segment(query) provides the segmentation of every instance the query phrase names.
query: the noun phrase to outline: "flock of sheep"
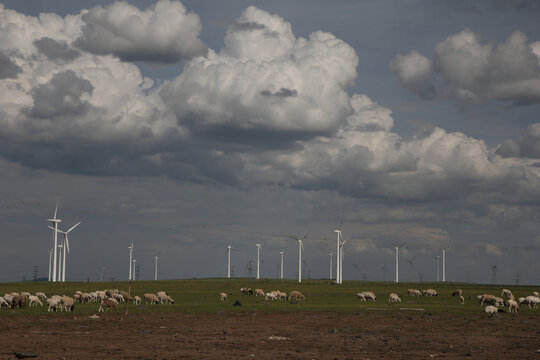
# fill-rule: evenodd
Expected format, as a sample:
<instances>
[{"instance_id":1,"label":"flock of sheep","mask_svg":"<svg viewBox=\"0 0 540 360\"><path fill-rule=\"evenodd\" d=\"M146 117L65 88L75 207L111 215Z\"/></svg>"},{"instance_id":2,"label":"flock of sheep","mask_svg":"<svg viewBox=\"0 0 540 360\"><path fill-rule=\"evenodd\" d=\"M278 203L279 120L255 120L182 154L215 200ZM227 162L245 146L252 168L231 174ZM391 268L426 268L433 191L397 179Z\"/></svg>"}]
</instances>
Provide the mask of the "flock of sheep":
<instances>
[{"instance_id":1,"label":"flock of sheep","mask_svg":"<svg viewBox=\"0 0 540 360\"><path fill-rule=\"evenodd\" d=\"M37 292L33 295L27 292L16 293L18 292L7 293L3 296L0 296L0 308L21 308L37 306L44 306L44 302L48 307L48 312L67 311L73 311L76 303L80 304L99 303L99 307L98 312L104 312L112 309L117 310L118 306L121 302L131 301L136 305L140 305L143 299L146 304L165 304L169 303L174 304L174 300L169 295L166 291L161 291L156 294L150 293L145 293L142 298L138 296L130 296L127 292L115 289L101 290L85 293L87 292L76 291L73 297L65 295L55 295L48 297L42 292Z\"/></svg>"},{"instance_id":2,"label":"flock of sheep","mask_svg":"<svg viewBox=\"0 0 540 360\"><path fill-rule=\"evenodd\" d=\"M261 289L241 288L239 293L246 295L252 295L264 297L265 300L305 300L305 296L299 291L295 290L292 291L288 294L279 290L274 290L270 292L265 292ZM220 295L220 301L227 301L227 293L222 292Z\"/></svg>"}]
</instances>

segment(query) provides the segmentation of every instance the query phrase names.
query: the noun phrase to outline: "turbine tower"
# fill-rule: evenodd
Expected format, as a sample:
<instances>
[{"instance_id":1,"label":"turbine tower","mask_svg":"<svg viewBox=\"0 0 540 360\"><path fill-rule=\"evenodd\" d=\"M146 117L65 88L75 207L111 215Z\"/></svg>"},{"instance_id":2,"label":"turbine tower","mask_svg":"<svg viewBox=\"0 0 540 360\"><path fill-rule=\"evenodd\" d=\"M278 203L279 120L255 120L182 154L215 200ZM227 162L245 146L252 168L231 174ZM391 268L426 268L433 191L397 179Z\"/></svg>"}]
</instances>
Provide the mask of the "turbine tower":
<instances>
[{"instance_id":1,"label":"turbine tower","mask_svg":"<svg viewBox=\"0 0 540 360\"><path fill-rule=\"evenodd\" d=\"M133 262L133 270L137 269L136 268L136 259L133 259L132 264ZM133 275L133 279L134 281L137 280L136 275L135 277L136 272L134 270L132 274Z\"/></svg>"},{"instance_id":2,"label":"turbine tower","mask_svg":"<svg viewBox=\"0 0 540 360\"><path fill-rule=\"evenodd\" d=\"M348 240L343 240L341 241L340 242L340 266L339 270L340 276L339 274L340 280L340 284L342 284L343 278L343 272L344 254L344 248L343 250L344 245L347 241ZM343 238L340 232L340 236L342 240Z\"/></svg>"},{"instance_id":3,"label":"turbine tower","mask_svg":"<svg viewBox=\"0 0 540 360\"><path fill-rule=\"evenodd\" d=\"M68 254L70 252L69 247L69 241L68 234L74 229L82 222L80 221L66 231L65 232L59 229L55 230L59 232L64 235L62 236L64 237L63 242L63 252L62 256L63 258L61 262L62 270L61 277L58 279L64 282L66 281L65 273L66 265L66 250ZM54 230L55 229L49 226L49 228L53 229Z\"/></svg>"},{"instance_id":4,"label":"turbine tower","mask_svg":"<svg viewBox=\"0 0 540 360\"><path fill-rule=\"evenodd\" d=\"M59 255L58 270L57 268L58 274L57 281L61 281L62 267L63 262L62 261L62 251L64 247L63 243L59 243L58 245L59 251Z\"/></svg>"},{"instance_id":5,"label":"turbine tower","mask_svg":"<svg viewBox=\"0 0 540 360\"><path fill-rule=\"evenodd\" d=\"M130 246L128 246L129 252L129 276L128 280L133 280L133 273L132 269L133 261L133 248L134 250L133 240Z\"/></svg>"},{"instance_id":6,"label":"turbine tower","mask_svg":"<svg viewBox=\"0 0 540 360\"><path fill-rule=\"evenodd\" d=\"M50 283L51 279L51 269L52 257L53 249L49 249L49 265L48 280Z\"/></svg>"},{"instance_id":7,"label":"turbine tower","mask_svg":"<svg viewBox=\"0 0 540 360\"><path fill-rule=\"evenodd\" d=\"M442 281L445 282L446 280L446 274L445 259L446 251L450 248L448 247L444 249L441 249L442 255Z\"/></svg>"},{"instance_id":8,"label":"turbine tower","mask_svg":"<svg viewBox=\"0 0 540 360\"><path fill-rule=\"evenodd\" d=\"M227 269L227 278L230 278L231 276L231 251L232 247L229 241L229 243L227 247L227 254L228 258Z\"/></svg>"},{"instance_id":9,"label":"turbine tower","mask_svg":"<svg viewBox=\"0 0 540 360\"><path fill-rule=\"evenodd\" d=\"M338 229L334 229L334 231L337 235L336 248L336 283L339 284L341 283L340 272L340 263L341 257L340 253L341 247L342 227L343 221L343 214L342 216L340 224L340 225Z\"/></svg>"},{"instance_id":10,"label":"turbine tower","mask_svg":"<svg viewBox=\"0 0 540 360\"><path fill-rule=\"evenodd\" d=\"M154 280L157 281L158 273L158 267L159 251L157 255L156 253L154 256L155 262L155 273Z\"/></svg>"},{"instance_id":11,"label":"turbine tower","mask_svg":"<svg viewBox=\"0 0 540 360\"><path fill-rule=\"evenodd\" d=\"M303 237L305 238L301 239L294 237L290 236L290 237L298 242L299 250L298 255L299 253L298 266L298 282L301 283L302 275L302 256L303 242L307 237L309 233L309 232Z\"/></svg>"},{"instance_id":12,"label":"turbine tower","mask_svg":"<svg viewBox=\"0 0 540 360\"><path fill-rule=\"evenodd\" d=\"M280 271L280 279L284 280L283 279L283 268L284 260L283 262L284 258L284 251L280 251L281 262Z\"/></svg>"},{"instance_id":13,"label":"turbine tower","mask_svg":"<svg viewBox=\"0 0 540 360\"><path fill-rule=\"evenodd\" d=\"M260 279L260 252L261 244L259 243L256 244L257 250L257 270L256 279Z\"/></svg>"},{"instance_id":14,"label":"turbine tower","mask_svg":"<svg viewBox=\"0 0 540 360\"><path fill-rule=\"evenodd\" d=\"M393 244L395 251L395 282L398 283L399 281L399 248L405 245L405 243L401 243L403 244L399 245L400 246Z\"/></svg>"},{"instance_id":15,"label":"turbine tower","mask_svg":"<svg viewBox=\"0 0 540 360\"><path fill-rule=\"evenodd\" d=\"M53 258L53 261L52 282L56 282L57 280L57 255L58 241L57 237L58 233L58 223L62 221L61 220L56 218L58 206L58 202L57 202L55 210L53 219L47 219L47 221L52 222L53 222L54 234Z\"/></svg>"}]
</instances>

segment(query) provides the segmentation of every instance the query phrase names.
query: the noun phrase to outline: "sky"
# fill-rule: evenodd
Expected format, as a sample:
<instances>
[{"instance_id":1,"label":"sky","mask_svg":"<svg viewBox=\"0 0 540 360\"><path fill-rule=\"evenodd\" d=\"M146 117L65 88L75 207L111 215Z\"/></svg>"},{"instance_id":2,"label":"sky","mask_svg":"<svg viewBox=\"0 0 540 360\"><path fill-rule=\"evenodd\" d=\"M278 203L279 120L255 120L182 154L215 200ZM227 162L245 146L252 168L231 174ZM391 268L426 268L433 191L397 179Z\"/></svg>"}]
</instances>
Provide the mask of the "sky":
<instances>
[{"instance_id":1,"label":"sky","mask_svg":"<svg viewBox=\"0 0 540 360\"><path fill-rule=\"evenodd\" d=\"M38 1L0 0L0 282L47 277L54 232L47 227L57 204L61 230L83 221L71 234L66 272L68 281L126 280L129 272L129 246L133 240L140 279L154 279L154 255L159 255L159 279L225 277L227 272L227 244L232 244L233 277L245 277L256 274L257 243L261 243L261 277L277 278L281 251L285 251L285 277L298 277L298 238L304 238L303 273L304 278L329 278L330 252L336 253L335 230L343 216L344 255L343 280L394 280L394 245L404 244L399 253L400 281L436 281L437 258L446 247L446 281L509 284L540 284L540 34L540 5L534 1L315 1Z\"/></svg>"}]
</instances>

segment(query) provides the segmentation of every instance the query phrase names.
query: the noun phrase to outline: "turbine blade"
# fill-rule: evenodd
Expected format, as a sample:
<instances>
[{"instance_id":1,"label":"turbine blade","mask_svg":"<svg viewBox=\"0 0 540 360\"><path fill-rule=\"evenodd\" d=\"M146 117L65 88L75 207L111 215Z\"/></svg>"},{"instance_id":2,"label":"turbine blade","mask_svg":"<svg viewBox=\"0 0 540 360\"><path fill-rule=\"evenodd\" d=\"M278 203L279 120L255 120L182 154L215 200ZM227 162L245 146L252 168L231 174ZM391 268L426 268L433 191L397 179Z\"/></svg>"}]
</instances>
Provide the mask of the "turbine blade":
<instances>
[{"instance_id":1,"label":"turbine blade","mask_svg":"<svg viewBox=\"0 0 540 360\"><path fill-rule=\"evenodd\" d=\"M55 210L53 219L56 220L57 211L58 207L58 201L57 201Z\"/></svg>"},{"instance_id":2,"label":"turbine blade","mask_svg":"<svg viewBox=\"0 0 540 360\"><path fill-rule=\"evenodd\" d=\"M70 252L69 247L69 242L68 237L66 232L65 236L66 248L68 253Z\"/></svg>"},{"instance_id":3,"label":"turbine blade","mask_svg":"<svg viewBox=\"0 0 540 360\"><path fill-rule=\"evenodd\" d=\"M68 230L65 232L68 233L74 229L80 224L81 224L82 221L79 221L78 223L73 226Z\"/></svg>"},{"instance_id":4,"label":"turbine blade","mask_svg":"<svg viewBox=\"0 0 540 360\"><path fill-rule=\"evenodd\" d=\"M305 235L303 239L303 240L306 239L310 232L309 230Z\"/></svg>"},{"instance_id":5,"label":"turbine blade","mask_svg":"<svg viewBox=\"0 0 540 360\"><path fill-rule=\"evenodd\" d=\"M344 215L342 215L340 224L339 229L341 232L342 228L342 227Z\"/></svg>"}]
</instances>

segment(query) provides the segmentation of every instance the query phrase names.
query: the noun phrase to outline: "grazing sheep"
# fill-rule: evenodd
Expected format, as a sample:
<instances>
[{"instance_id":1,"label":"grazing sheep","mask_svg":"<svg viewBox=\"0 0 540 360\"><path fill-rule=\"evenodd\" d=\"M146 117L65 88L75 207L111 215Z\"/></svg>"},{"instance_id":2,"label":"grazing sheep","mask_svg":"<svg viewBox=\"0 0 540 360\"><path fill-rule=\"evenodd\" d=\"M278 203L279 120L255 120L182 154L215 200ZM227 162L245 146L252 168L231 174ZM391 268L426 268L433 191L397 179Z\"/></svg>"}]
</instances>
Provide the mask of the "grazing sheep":
<instances>
[{"instance_id":1,"label":"grazing sheep","mask_svg":"<svg viewBox=\"0 0 540 360\"><path fill-rule=\"evenodd\" d=\"M497 307L490 305L489 305L485 307L484 312L488 313L492 317L494 317L497 312L504 312L504 310L502 309L498 309Z\"/></svg>"},{"instance_id":2,"label":"grazing sheep","mask_svg":"<svg viewBox=\"0 0 540 360\"><path fill-rule=\"evenodd\" d=\"M10 307L10 304L3 298L5 297L0 296L0 307Z\"/></svg>"},{"instance_id":3,"label":"grazing sheep","mask_svg":"<svg viewBox=\"0 0 540 360\"><path fill-rule=\"evenodd\" d=\"M220 292L220 301L227 301L227 294L222 292L221 294Z\"/></svg>"},{"instance_id":4,"label":"grazing sheep","mask_svg":"<svg viewBox=\"0 0 540 360\"><path fill-rule=\"evenodd\" d=\"M48 305L48 312L52 311L57 312L58 310L58 308L61 304L61 298L57 295L56 295L46 299L46 301Z\"/></svg>"},{"instance_id":5,"label":"grazing sheep","mask_svg":"<svg viewBox=\"0 0 540 360\"><path fill-rule=\"evenodd\" d=\"M401 303L401 300L399 296L395 293L390 293L389 296L389 302L400 303Z\"/></svg>"},{"instance_id":6,"label":"grazing sheep","mask_svg":"<svg viewBox=\"0 0 540 360\"><path fill-rule=\"evenodd\" d=\"M432 289L426 289L428 290L423 290L423 296L433 297L434 296L438 296L438 294L436 290Z\"/></svg>"},{"instance_id":7,"label":"grazing sheep","mask_svg":"<svg viewBox=\"0 0 540 360\"><path fill-rule=\"evenodd\" d=\"M47 298L46 294L42 292L36 292L35 295L36 296L39 298L41 299L39 300L45 301Z\"/></svg>"},{"instance_id":8,"label":"grazing sheep","mask_svg":"<svg viewBox=\"0 0 540 360\"><path fill-rule=\"evenodd\" d=\"M131 300L131 296L127 293L129 292L123 291L121 291L119 292L122 297L123 297L125 301Z\"/></svg>"},{"instance_id":9,"label":"grazing sheep","mask_svg":"<svg viewBox=\"0 0 540 360\"><path fill-rule=\"evenodd\" d=\"M174 300L170 297L168 293L164 291L161 291L157 293L157 297L158 297L161 304L165 303L169 303L174 304Z\"/></svg>"},{"instance_id":10,"label":"grazing sheep","mask_svg":"<svg viewBox=\"0 0 540 360\"><path fill-rule=\"evenodd\" d=\"M9 304L10 307L11 305L11 303L14 296L10 294L6 293L4 296L5 301Z\"/></svg>"},{"instance_id":11,"label":"grazing sheep","mask_svg":"<svg viewBox=\"0 0 540 360\"><path fill-rule=\"evenodd\" d=\"M364 297L366 301L371 301L375 302L376 301L376 297L374 293L370 291L365 291L361 293Z\"/></svg>"},{"instance_id":12,"label":"grazing sheep","mask_svg":"<svg viewBox=\"0 0 540 360\"><path fill-rule=\"evenodd\" d=\"M110 299L105 299L101 301L100 306L98 310L98 312L104 312L114 308L115 311L119 310L118 309L116 304Z\"/></svg>"},{"instance_id":13,"label":"grazing sheep","mask_svg":"<svg viewBox=\"0 0 540 360\"><path fill-rule=\"evenodd\" d=\"M289 300L305 300L305 296L300 292L295 290L292 290L289 296Z\"/></svg>"},{"instance_id":14,"label":"grazing sheep","mask_svg":"<svg viewBox=\"0 0 540 360\"><path fill-rule=\"evenodd\" d=\"M481 294L483 295L478 295L477 298L480 304L480 306L483 306L484 304L491 305L495 306L497 301L497 297L493 295L489 294Z\"/></svg>"},{"instance_id":15,"label":"grazing sheep","mask_svg":"<svg viewBox=\"0 0 540 360\"><path fill-rule=\"evenodd\" d=\"M136 305L140 305L141 303L141 298L138 296L134 296L133 301L134 304Z\"/></svg>"},{"instance_id":16,"label":"grazing sheep","mask_svg":"<svg viewBox=\"0 0 540 360\"><path fill-rule=\"evenodd\" d=\"M455 290L452 294L452 296L462 296L463 294L463 293L462 289L459 289Z\"/></svg>"},{"instance_id":17,"label":"grazing sheep","mask_svg":"<svg viewBox=\"0 0 540 360\"><path fill-rule=\"evenodd\" d=\"M242 294L251 295L255 294L254 293L252 289L250 288L241 288L240 290Z\"/></svg>"},{"instance_id":18,"label":"grazing sheep","mask_svg":"<svg viewBox=\"0 0 540 360\"><path fill-rule=\"evenodd\" d=\"M510 313L515 312L513 313L518 313L519 311L519 306L517 302L513 299L509 299L507 302L508 306L508 310Z\"/></svg>"},{"instance_id":19,"label":"grazing sheep","mask_svg":"<svg viewBox=\"0 0 540 360\"><path fill-rule=\"evenodd\" d=\"M112 297L111 298L107 298L106 300L110 300L111 301L116 305L118 306L119 304L118 300L116 298Z\"/></svg>"},{"instance_id":20,"label":"grazing sheep","mask_svg":"<svg viewBox=\"0 0 540 360\"><path fill-rule=\"evenodd\" d=\"M501 297L506 296L510 298L511 296L513 299L513 295L511 291L507 289L502 289L501 296Z\"/></svg>"},{"instance_id":21,"label":"grazing sheep","mask_svg":"<svg viewBox=\"0 0 540 360\"><path fill-rule=\"evenodd\" d=\"M532 308L537 308L537 304L539 304L540 302L540 298L535 296L527 296L525 299L525 303L527 304L530 309L532 304Z\"/></svg>"},{"instance_id":22,"label":"grazing sheep","mask_svg":"<svg viewBox=\"0 0 540 360\"><path fill-rule=\"evenodd\" d=\"M277 290L276 293L277 298L280 300L287 300L287 293L283 292L282 292L279 290Z\"/></svg>"},{"instance_id":23,"label":"grazing sheep","mask_svg":"<svg viewBox=\"0 0 540 360\"><path fill-rule=\"evenodd\" d=\"M26 307L28 299L28 297L19 295L20 296L14 296L12 299L11 304L11 308L13 309L17 307L21 308Z\"/></svg>"},{"instance_id":24,"label":"grazing sheep","mask_svg":"<svg viewBox=\"0 0 540 360\"><path fill-rule=\"evenodd\" d=\"M31 294L28 292L21 292L21 296L24 296L29 297Z\"/></svg>"},{"instance_id":25,"label":"grazing sheep","mask_svg":"<svg viewBox=\"0 0 540 360\"><path fill-rule=\"evenodd\" d=\"M150 303L151 304L159 304L159 298L154 294L150 293L146 293L143 295L146 304Z\"/></svg>"},{"instance_id":26,"label":"grazing sheep","mask_svg":"<svg viewBox=\"0 0 540 360\"><path fill-rule=\"evenodd\" d=\"M422 294L419 290L415 289L408 289L407 294L409 296L421 296Z\"/></svg>"},{"instance_id":27,"label":"grazing sheep","mask_svg":"<svg viewBox=\"0 0 540 360\"><path fill-rule=\"evenodd\" d=\"M255 289L255 296L265 296L265 294L263 290L261 289Z\"/></svg>"},{"instance_id":28,"label":"grazing sheep","mask_svg":"<svg viewBox=\"0 0 540 360\"><path fill-rule=\"evenodd\" d=\"M124 297L119 293L112 295L113 299L114 298L119 302L124 302L126 301Z\"/></svg>"},{"instance_id":29,"label":"grazing sheep","mask_svg":"<svg viewBox=\"0 0 540 360\"><path fill-rule=\"evenodd\" d=\"M277 298L274 292L269 292L271 293L266 293L265 296L265 300L271 299L272 300L277 300Z\"/></svg>"},{"instance_id":30,"label":"grazing sheep","mask_svg":"<svg viewBox=\"0 0 540 360\"><path fill-rule=\"evenodd\" d=\"M68 296L64 295L62 298L61 305L62 303L63 310L73 312L74 310L74 299Z\"/></svg>"},{"instance_id":31,"label":"grazing sheep","mask_svg":"<svg viewBox=\"0 0 540 360\"><path fill-rule=\"evenodd\" d=\"M357 293L356 295L359 300L362 301L366 301L366 299L363 293Z\"/></svg>"},{"instance_id":32,"label":"grazing sheep","mask_svg":"<svg viewBox=\"0 0 540 360\"><path fill-rule=\"evenodd\" d=\"M34 295L30 295L28 298L30 307L35 306L37 307L38 303L41 306L43 306L43 304L39 298L40 297L38 297Z\"/></svg>"}]
</instances>

